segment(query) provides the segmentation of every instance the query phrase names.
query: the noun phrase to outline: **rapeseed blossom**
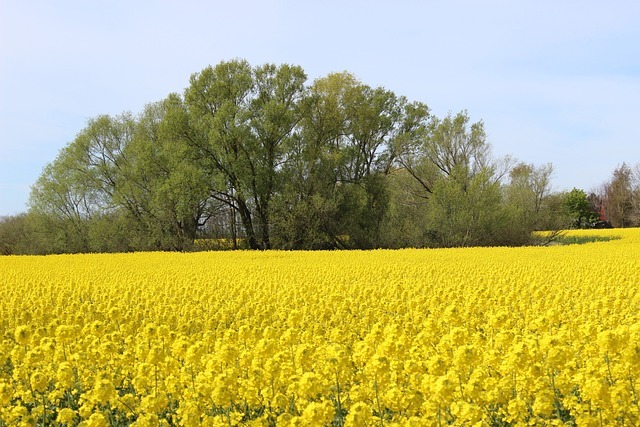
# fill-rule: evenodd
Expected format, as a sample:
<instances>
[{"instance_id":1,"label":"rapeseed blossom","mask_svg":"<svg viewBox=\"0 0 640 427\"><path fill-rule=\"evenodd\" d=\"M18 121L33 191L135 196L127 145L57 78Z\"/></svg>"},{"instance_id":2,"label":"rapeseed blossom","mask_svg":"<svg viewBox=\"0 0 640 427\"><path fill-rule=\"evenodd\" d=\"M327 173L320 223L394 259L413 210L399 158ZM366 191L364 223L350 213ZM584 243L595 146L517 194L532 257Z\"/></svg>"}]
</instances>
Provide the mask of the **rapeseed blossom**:
<instances>
[{"instance_id":1,"label":"rapeseed blossom","mask_svg":"<svg viewBox=\"0 0 640 427\"><path fill-rule=\"evenodd\" d=\"M597 243L543 247L334 252L264 252L154 253L0 257L0 425L178 426L371 426L640 425L640 229L571 232L578 236L601 235L615 238Z\"/></svg>"}]
</instances>

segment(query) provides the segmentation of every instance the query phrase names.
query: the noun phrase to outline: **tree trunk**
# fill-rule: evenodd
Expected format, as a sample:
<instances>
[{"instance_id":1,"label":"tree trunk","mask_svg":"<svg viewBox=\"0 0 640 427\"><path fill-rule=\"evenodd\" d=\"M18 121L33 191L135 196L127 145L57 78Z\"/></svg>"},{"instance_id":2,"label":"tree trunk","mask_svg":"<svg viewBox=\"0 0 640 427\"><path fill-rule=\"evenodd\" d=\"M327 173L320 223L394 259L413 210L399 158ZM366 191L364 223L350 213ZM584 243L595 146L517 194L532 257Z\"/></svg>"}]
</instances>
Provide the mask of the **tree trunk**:
<instances>
[{"instance_id":1,"label":"tree trunk","mask_svg":"<svg viewBox=\"0 0 640 427\"><path fill-rule=\"evenodd\" d=\"M260 222L261 229L262 249L270 249L270 243L269 222L268 201L263 201L258 204L258 215Z\"/></svg>"},{"instance_id":2,"label":"tree trunk","mask_svg":"<svg viewBox=\"0 0 640 427\"><path fill-rule=\"evenodd\" d=\"M245 230L246 237L248 244L251 249L261 249L256 239L255 231L252 224L251 213L246 204L244 200L240 198L236 198L236 202L243 226Z\"/></svg>"}]
</instances>

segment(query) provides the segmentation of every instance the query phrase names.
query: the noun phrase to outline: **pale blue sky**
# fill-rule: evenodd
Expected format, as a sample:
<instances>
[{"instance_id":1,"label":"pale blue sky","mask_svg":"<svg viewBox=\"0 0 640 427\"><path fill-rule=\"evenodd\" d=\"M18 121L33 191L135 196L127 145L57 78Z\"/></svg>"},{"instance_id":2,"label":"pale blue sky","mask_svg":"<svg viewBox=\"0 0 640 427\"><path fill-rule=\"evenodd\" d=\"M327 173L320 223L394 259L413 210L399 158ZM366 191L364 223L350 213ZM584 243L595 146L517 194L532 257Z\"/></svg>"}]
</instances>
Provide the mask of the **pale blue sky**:
<instances>
[{"instance_id":1,"label":"pale blue sky","mask_svg":"<svg viewBox=\"0 0 640 427\"><path fill-rule=\"evenodd\" d=\"M370 86L382 86L411 99L426 102L437 116L466 109L474 122L483 119L495 156L509 155L531 164L554 164L554 190L581 188L587 191L606 181L619 163L640 163L640 2L576 0L497 1L339 1L305 2L300 0L226 1L179 1L1 0L0 5L0 216L25 211L29 190L43 168L97 114L139 113L145 104L184 90L192 73L225 60L242 57L257 66L266 62L300 64L312 80L334 71L350 71Z\"/></svg>"}]
</instances>

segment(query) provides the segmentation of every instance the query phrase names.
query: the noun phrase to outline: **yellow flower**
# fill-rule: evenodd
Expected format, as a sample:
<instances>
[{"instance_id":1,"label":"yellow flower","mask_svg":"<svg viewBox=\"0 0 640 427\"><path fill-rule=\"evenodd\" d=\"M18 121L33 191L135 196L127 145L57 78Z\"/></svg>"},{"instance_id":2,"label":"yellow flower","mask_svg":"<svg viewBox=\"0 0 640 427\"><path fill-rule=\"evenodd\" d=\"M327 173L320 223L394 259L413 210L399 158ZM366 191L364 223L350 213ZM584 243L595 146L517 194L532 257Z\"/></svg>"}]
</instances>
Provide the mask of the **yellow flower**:
<instances>
[{"instance_id":1,"label":"yellow flower","mask_svg":"<svg viewBox=\"0 0 640 427\"><path fill-rule=\"evenodd\" d=\"M305 370L309 370L312 365L314 360L315 350L314 346L309 343L305 343L298 345L295 351L295 362L300 369Z\"/></svg>"},{"instance_id":2,"label":"yellow flower","mask_svg":"<svg viewBox=\"0 0 640 427\"><path fill-rule=\"evenodd\" d=\"M452 403L450 409L452 414L455 416L457 425L465 425L473 426L482 424L483 416L483 410L479 406L469 403L465 401L457 401Z\"/></svg>"},{"instance_id":3,"label":"yellow flower","mask_svg":"<svg viewBox=\"0 0 640 427\"><path fill-rule=\"evenodd\" d=\"M428 372L432 375L439 376L444 374L448 368L449 361L443 356L439 354L437 354L428 359L427 364Z\"/></svg>"},{"instance_id":4,"label":"yellow flower","mask_svg":"<svg viewBox=\"0 0 640 427\"><path fill-rule=\"evenodd\" d=\"M234 383L236 379L230 376L225 373L220 373L222 374L217 375L213 381L211 395L211 399L214 404L220 406L226 406L233 401L234 397L233 392L235 388L235 384Z\"/></svg>"},{"instance_id":5,"label":"yellow flower","mask_svg":"<svg viewBox=\"0 0 640 427\"><path fill-rule=\"evenodd\" d=\"M271 406L276 409L280 411L287 410L290 404L290 399L282 393L277 393L271 400Z\"/></svg>"},{"instance_id":6,"label":"yellow flower","mask_svg":"<svg viewBox=\"0 0 640 427\"><path fill-rule=\"evenodd\" d=\"M32 330L29 326L25 325L21 325L16 328L14 336L17 343L25 346L30 344L31 338L33 334Z\"/></svg>"},{"instance_id":7,"label":"yellow flower","mask_svg":"<svg viewBox=\"0 0 640 427\"><path fill-rule=\"evenodd\" d=\"M619 336L615 331L611 330L606 330L599 333L597 337L597 343L602 353L615 353L619 351L622 343Z\"/></svg>"},{"instance_id":8,"label":"yellow flower","mask_svg":"<svg viewBox=\"0 0 640 427\"><path fill-rule=\"evenodd\" d=\"M71 388L75 383L75 376L74 371L72 365L68 362L62 362L58 367L58 369L56 377L62 388Z\"/></svg>"},{"instance_id":9,"label":"yellow flower","mask_svg":"<svg viewBox=\"0 0 640 427\"><path fill-rule=\"evenodd\" d=\"M509 401L507 409L507 421L512 423L517 422L522 422L528 414L528 407L527 403L523 400L519 398L516 398Z\"/></svg>"},{"instance_id":10,"label":"yellow flower","mask_svg":"<svg viewBox=\"0 0 640 427\"><path fill-rule=\"evenodd\" d=\"M36 371L31 375L30 382L32 388L35 391L42 393L48 388L48 380L46 376L41 371Z\"/></svg>"},{"instance_id":11,"label":"yellow flower","mask_svg":"<svg viewBox=\"0 0 640 427\"><path fill-rule=\"evenodd\" d=\"M7 406L10 404L13 397L13 391L10 385L3 380L0 380L0 406Z\"/></svg>"},{"instance_id":12,"label":"yellow flower","mask_svg":"<svg viewBox=\"0 0 640 427\"><path fill-rule=\"evenodd\" d=\"M165 357L165 353L163 349L161 348L156 347L152 347L149 351L147 357L147 363L151 364L156 365L164 361Z\"/></svg>"},{"instance_id":13,"label":"yellow flower","mask_svg":"<svg viewBox=\"0 0 640 427\"><path fill-rule=\"evenodd\" d=\"M551 390L545 389L547 390L542 390L535 394L534 401L532 407L533 412L537 415L550 416L554 412L555 408L554 401L555 403L555 398L554 394Z\"/></svg>"},{"instance_id":14,"label":"yellow flower","mask_svg":"<svg viewBox=\"0 0 640 427\"><path fill-rule=\"evenodd\" d=\"M105 404L116 397L117 393L114 385L109 379L103 378L99 378L96 382L92 391L92 395L95 402L101 404Z\"/></svg>"},{"instance_id":15,"label":"yellow flower","mask_svg":"<svg viewBox=\"0 0 640 427\"><path fill-rule=\"evenodd\" d=\"M373 418L373 412L370 406L363 402L357 402L351 406L345 420L345 426L350 427L366 426L372 422Z\"/></svg>"},{"instance_id":16,"label":"yellow flower","mask_svg":"<svg viewBox=\"0 0 640 427\"><path fill-rule=\"evenodd\" d=\"M319 426L329 424L333 418L334 414L334 409L332 404L328 402L310 402L304 409L301 416L302 425L307 426Z\"/></svg>"},{"instance_id":17,"label":"yellow flower","mask_svg":"<svg viewBox=\"0 0 640 427\"><path fill-rule=\"evenodd\" d=\"M592 402L596 406L602 408L606 407L610 402L611 397L609 387L606 380L593 377L588 377L583 388L580 389L580 393L588 400Z\"/></svg>"},{"instance_id":18,"label":"yellow flower","mask_svg":"<svg viewBox=\"0 0 640 427\"><path fill-rule=\"evenodd\" d=\"M81 418L85 419L89 418L92 414L93 412L93 408L94 408L92 404L88 402L84 402L79 408L78 410L78 414L79 414Z\"/></svg>"},{"instance_id":19,"label":"yellow flower","mask_svg":"<svg viewBox=\"0 0 640 427\"><path fill-rule=\"evenodd\" d=\"M118 398L111 402L112 405L120 411L128 415L132 415L132 414L136 413L140 402L132 393L127 393L122 396Z\"/></svg>"},{"instance_id":20,"label":"yellow flower","mask_svg":"<svg viewBox=\"0 0 640 427\"><path fill-rule=\"evenodd\" d=\"M457 377L453 378L455 374L452 372L446 375L438 377L431 384L431 391L434 396L446 402L451 402L454 398L454 394L459 383L459 379Z\"/></svg>"},{"instance_id":21,"label":"yellow flower","mask_svg":"<svg viewBox=\"0 0 640 427\"><path fill-rule=\"evenodd\" d=\"M278 414L276 425L281 426L288 426L292 425L293 420L294 416L287 412L285 412L279 415Z\"/></svg>"},{"instance_id":22,"label":"yellow flower","mask_svg":"<svg viewBox=\"0 0 640 427\"><path fill-rule=\"evenodd\" d=\"M158 414L165 410L169 402L167 397L165 393L161 393L157 395L149 395L142 398L140 405L141 410L148 414Z\"/></svg>"},{"instance_id":23,"label":"yellow flower","mask_svg":"<svg viewBox=\"0 0 640 427\"><path fill-rule=\"evenodd\" d=\"M135 422L130 425L133 427L158 427L160 424L160 420L156 414L142 414Z\"/></svg>"},{"instance_id":24,"label":"yellow flower","mask_svg":"<svg viewBox=\"0 0 640 427\"><path fill-rule=\"evenodd\" d=\"M76 412L73 410L69 408L62 408L58 413L56 420L59 423L68 425L72 425L74 424L74 420L76 416Z\"/></svg>"},{"instance_id":25,"label":"yellow flower","mask_svg":"<svg viewBox=\"0 0 640 427\"><path fill-rule=\"evenodd\" d=\"M153 323L149 323L144 326L144 335L149 339L150 339L154 338L157 334L158 330L157 326Z\"/></svg>"},{"instance_id":26,"label":"yellow flower","mask_svg":"<svg viewBox=\"0 0 640 427\"><path fill-rule=\"evenodd\" d=\"M184 427L193 427L200 426L201 412L195 403L188 402L184 402L184 404L180 405L176 411L180 424Z\"/></svg>"},{"instance_id":27,"label":"yellow flower","mask_svg":"<svg viewBox=\"0 0 640 427\"><path fill-rule=\"evenodd\" d=\"M75 338L76 332L75 328L69 325L61 325L56 328L55 337L59 342L64 344L69 343Z\"/></svg>"},{"instance_id":28,"label":"yellow flower","mask_svg":"<svg viewBox=\"0 0 640 427\"><path fill-rule=\"evenodd\" d=\"M0 337L0 425L33 425L45 415L53 422L70 425L113 424L204 426L226 424L329 425L339 423L338 403L347 425L415 426L444 424L471 425L502 418L506 424L558 424L558 408L575 418L577 425L608 425L640 419L635 401L640 389L640 230L571 231L568 235L617 237L608 242L544 247L336 252L234 252L65 255L53 257L0 257L1 326Z\"/></svg>"},{"instance_id":29,"label":"yellow flower","mask_svg":"<svg viewBox=\"0 0 640 427\"><path fill-rule=\"evenodd\" d=\"M109 423L105 417L102 413L97 412L92 414L91 415L88 420L85 421L85 426L88 427L109 427Z\"/></svg>"},{"instance_id":30,"label":"yellow flower","mask_svg":"<svg viewBox=\"0 0 640 427\"><path fill-rule=\"evenodd\" d=\"M470 345L460 345L455 351L453 357L453 364L456 369L466 377L472 371L475 366L477 366L480 358L477 350L474 346Z\"/></svg>"},{"instance_id":31,"label":"yellow flower","mask_svg":"<svg viewBox=\"0 0 640 427\"><path fill-rule=\"evenodd\" d=\"M305 372L300 378L298 382L297 389L299 396L308 399L313 399L324 394L326 387L324 383L323 378L318 374L311 372Z\"/></svg>"}]
</instances>

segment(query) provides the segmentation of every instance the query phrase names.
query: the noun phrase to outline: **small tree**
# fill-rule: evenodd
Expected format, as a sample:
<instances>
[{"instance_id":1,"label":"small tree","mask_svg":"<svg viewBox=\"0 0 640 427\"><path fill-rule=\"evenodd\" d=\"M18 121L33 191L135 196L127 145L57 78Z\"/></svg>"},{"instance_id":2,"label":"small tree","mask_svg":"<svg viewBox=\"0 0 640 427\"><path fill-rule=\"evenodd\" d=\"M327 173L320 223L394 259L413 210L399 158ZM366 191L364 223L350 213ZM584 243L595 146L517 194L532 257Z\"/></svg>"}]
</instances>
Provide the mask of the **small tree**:
<instances>
[{"instance_id":1,"label":"small tree","mask_svg":"<svg viewBox=\"0 0 640 427\"><path fill-rule=\"evenodd\" d=\"M552 197L551 184L551 177L553 170L552 164L537 166L532 164L520 163L511 169L509 176L510 180L504 189L505 201L512 211L519 217L518 221L530 230L550 230L567 227L566 221L562 217L561 209Z\"/></svg>"},{"instance_id":2,"label":"small tree","mask_svg":"<svg viewBox=\"0 0 640 427\"><path fill-rule=\"evenodd\" d=\"M439 179L435 184L433 193L427 206L427 210L430 232L430 236L436 245L448 247L490 245L503 244L502 240L498 235L498 228L503 224L501 203L500 184L493 179L491 172L487 170L486 172L477 173L470 177L459 179L456 172L448 177Z\"/></svg>"},{"instance_id":3,"label":"small tree","mask_svg":"<svg viewBox=\"0 0 640 427\"><path fill-rule=\"evenodd\" d=\"M592 206L585 191L574 188L565 196L564 205L565 209L571 221L571 228L588 228L593 223L598 220L598 214Z\"/></svg>"},{"instance_id":4,"label":"small tree","mask_svg":"<svg viewBox=\"0 0 640 427\"><path fill-rule=\"evenodd\" d=\"M633 225L633 216L634 218L633 204L632 170L624 163L614 171L611 180L605 184L603 202L604 211L608 219L614 227L628 227Z\"/></svg>"}]
</instances>

